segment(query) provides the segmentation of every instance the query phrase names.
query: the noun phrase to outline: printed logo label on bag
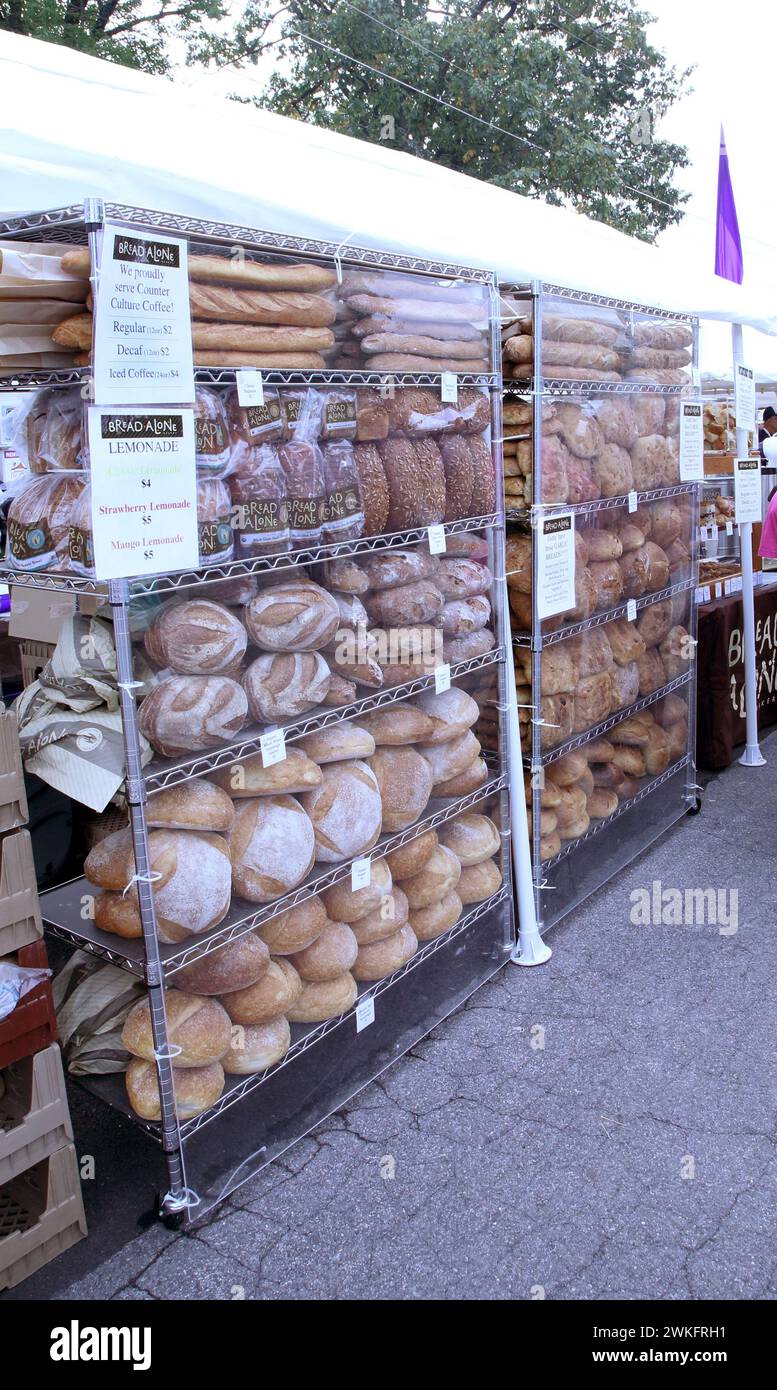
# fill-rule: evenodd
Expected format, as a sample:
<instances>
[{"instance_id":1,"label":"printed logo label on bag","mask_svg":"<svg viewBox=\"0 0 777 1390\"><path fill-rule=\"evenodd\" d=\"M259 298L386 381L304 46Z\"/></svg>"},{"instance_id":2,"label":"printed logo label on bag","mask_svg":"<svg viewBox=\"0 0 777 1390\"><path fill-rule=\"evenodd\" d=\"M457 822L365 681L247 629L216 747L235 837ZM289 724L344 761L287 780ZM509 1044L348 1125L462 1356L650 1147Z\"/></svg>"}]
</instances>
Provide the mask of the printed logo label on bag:
<instances>
[{"instance_id":1,"label":"printed logo label on bag","mask_svg":"<svg viewBox=\"0 0 777 1390\"><path fill-rule=\"evenodd\" d=\"M151 1365L151 1327L81 1327L77 1319L72 1319L68 1326L58 1326L53 1328L50 1334L51 1343L50 1354L51 1361L121 1361L132 1362L134 1370L148 1370Z\"/></svg>"},{"instance_id":2,"label":"printed logo label on bag","mask_svg":"<svg viewBox=\"0 0 777 1390\"><path fill-rule=\"evenodd\" d=\"M124 234L115 234L113 256L118 260L125 260L135 263L180 268L179 247L174 243L149 240Z\"/></svg>"}]
</instances>

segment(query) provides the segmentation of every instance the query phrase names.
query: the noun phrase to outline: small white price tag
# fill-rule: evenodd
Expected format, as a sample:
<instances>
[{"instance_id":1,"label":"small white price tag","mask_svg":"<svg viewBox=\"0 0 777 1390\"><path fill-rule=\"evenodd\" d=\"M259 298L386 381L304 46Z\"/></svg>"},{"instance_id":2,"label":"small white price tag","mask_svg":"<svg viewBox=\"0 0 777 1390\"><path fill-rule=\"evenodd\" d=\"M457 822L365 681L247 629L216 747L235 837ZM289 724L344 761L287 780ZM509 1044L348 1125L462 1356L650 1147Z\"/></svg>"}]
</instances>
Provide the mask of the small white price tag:
<instances>
[{"instance_id":1,"label":"small white price tag","mask_svg":"<svg viewBox=\"0 0 777 1390\"><path fill-rule=\"evenodd\" d=\"M443 371L441 374L441 402L457 404L458 400L458 383L456 373Z\"/></svg>"},{"instance_id":2,"label":"small white price tag","mask_svg":"<svg viewBox=\"0 0 777 1390\"><path fill-rule=\"evenodd\" d=\"M441 554L446 552L446 539L444 525L442 524L428 526L428 538L429 550L431 554Z\"/></svg>"},{"instance_id":3,"label":"small white price tag","mask_svg":"<svg viewBox=\"0 0 777 1390\"><path fill-rule=\"evenodd\" d=\"M264 393L261 372L255 368L237 368L236 373L236 385L239 405L244 407L264 405Z\"/></svg>"},{"instance_id":4,"label":"small white price tag","mask_svg":"<svg viewBox=\"0 0 777 1390\"><path fill-rule=\"evenodd\" d=\"M435 693L442 693L450 689L451 683L450 664L445 663L435 668L434 676L435 680Z\"/></svg>"},{"instance_id":5,"label":"small white price tag","mask_svg":"<svg viewBox=\"0 0 777 1390\"><path fill-rule=\"evenodd\" d=\"M286 755L284 729L276 729L268 732L260 737L260 747L263 767L269 767L286 759Z\"/></svg>"},{"instance_id":6,"label":"small white price tag","mask_svg":"<svg viewBox=\"0 0 777 1390\"><path fill-rule=\"evenodd\" d=\"M637 492L633 490L628 495L628 509L629 513L633 513L637 511L638 507L638 499Z\"/></svg>"},{"instance_id":7,"label":"small white price tag","mask_svg":"<svg viewBox=\"0 0 777 1390\"><path fill-rule=\"evenodd\" d=\"M371 1025L375 1019L375 1003L373 995L367 995L358 1001L355 1012L356 1020L356 1030L358 1034L365 1028Z\"/></svg>"},{"instance_id":8,"label":"small white price tag","mask_svg":"<svg viewBox=\"0 0 777 1390\"><path fill-rule=\"evenodd\" d=\"M741 592L743 583L741 576L737 576L732 579L732 592Z\"/></svg>"},{"instance_id":9,"label":"small white price tag","mask_svg":"<svg viewBox=\"0 0 777 1390\"><path fill-rule=\"evenodd\" d=\"M702 602L707 603L711 601L711 593L710 586L704 586L703 591L703 595Z\"/></svg>"},{"instance_id":10,"label":"small white price tag","mask_svg":"<svg viewBox=\"0 0 777 1390\"><path fill-rule=\"evenodd\" d=\"M734 527L734 523L729 519L726 523L726 533L729 537L733 535Z\"/></svg>"},{"instance_id":11,"label":"small white price tag","mask_svg":"<svg viewBox=\"0 0 777 1390\"><path fill-rule=\"evenodd\" d=\"M723 595L722 587L720 582L715 583L715 597L718 598L722 597Z\"/></svg>"},{"instance_id":12,"label":"small white price tag","mask_svg":"<svg viewBox=\"0 0 777 1390\"><path fill-rule=\"evenodd\" d=\"M724 582L724 596L728 596L732 592L731 585L731 580L727 579Z\"/></svg>"},{"instance_id":13,"label":"small white price tag","mask_svg":"<svg viewBox=\"0 0 777 1390\"><path fill-rule=\"evenodd\" d=\"M355 891L369 886L371 879L371 857L354 860L351 866L351 888Z\"/></svg>"},{"instance_id":14,"label":"small white price tag","mask_svg":"<svg viewBox=\"0 0 777 1390\"><path fill-rule=\"evenodd\" d=\"M636 621L637 615L637 607L635 599L629 599L627 602L627 621Z\"/></svg>"}]
</instances>

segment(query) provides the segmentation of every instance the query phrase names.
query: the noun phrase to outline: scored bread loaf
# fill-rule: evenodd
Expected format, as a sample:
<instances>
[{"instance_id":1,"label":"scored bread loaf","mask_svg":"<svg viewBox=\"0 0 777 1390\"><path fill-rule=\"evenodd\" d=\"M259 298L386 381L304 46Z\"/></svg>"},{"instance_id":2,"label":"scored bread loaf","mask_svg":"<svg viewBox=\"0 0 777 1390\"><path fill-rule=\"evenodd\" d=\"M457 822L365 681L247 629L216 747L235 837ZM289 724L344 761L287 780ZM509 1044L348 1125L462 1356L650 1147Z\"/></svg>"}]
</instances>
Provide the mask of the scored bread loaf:
<instances>
[{"instance_id":1,"label":"scored bread loaf","mask_svg":"<svg viewBox=\"0 0 777 1390\"><path fill-rule=\"evenodd\" d=\"M327 921L327 915L322 899L315 895L305 899L301 903L278 914L257 928L256 934L274 956L287 956L304 949L312 943L323 929Z\"/></svg>"},{"instance_id":2,"label":"scored bread loaf","mask_svg":"<svg viewBox=\"0 0 777 1390\"><path fill-rule=\"evenodd\" d=\"M165 1008L168 1041L176 1051L172 1061L176 1068L206 1066L219 1061L230 1046L230 1021L228 1015L217 999L190 994L177 989L165 990ZM121 1037L124 1047L131 1053L148 1061L154 1061L156 1047L153 1036L149 1001L147 997L142 999L130 1010L123 1027Z\"/></svg>"},{"instance_id":3,"label":"scored bread loaf","mask_svg":"<svg viewBox=\"0 0 777 1390\"><path fill-rule=\"evenodd\" d=\"M214 1105L221 1095L224 1087L224 1071L219 1061L207 1066L173 1069L176 1110L179 1120L188 1120L204 1112ZM134 1112L146 1121L161 1121L161 1104L156 1063L133 1057L128 1066L125 1078L128 1098Z\"/></svg>"},{"instance_id":4,"label":"scored bread loaf","mask_svg":"<svg viewBox=\"0 0 777 1390\"><path fill-rule=\"evenodd\" d=\"M434 791L435 797L458 797L467 795L476 790L488 781L488 767L483 757L478 757L460 773L434 785Z\"/></svg>"},{"instance_id":5,"label":"scored bread loaf","mask_svg":"<svg viewBox=\"0 0 777 1390\"><path fill-rule=\"evenodd\" d=\"M193 319L232 323L271 324L299 327L329 327L335 320L335 309L325 297L312 293L289 291L255 290L197 283L190 284L190 300Z\"/></svg>"},{"instance_id":6,"label":"scored bread loaf","mask_svg":"<svg viewBox=\"0 0 777 1390\"><path fill-rule=\"evenodd\" d=\"M320 1022L339 1015L351 1008L355 1002L358 994L357 985L352 973L347 972L331 981L304 983L298 999L287 1011L287 1016L291 1022L306 1023Z\"/></svg>"},{"instance_id":7,"label":"scored bread loaf","mask_svg":"<svg viewBox=\"0 0 777 1390\"><path fill-rule=\"evenodd\" d=\"M139 728L156 751L166 757L174 757L215 747L233 738L244 725L249 710L246 694L237 682L224 675L209 676L173 676L162 681L147 694L140 705Z\"/></svg>"},{"instance_id":8,"label":"scored bread loaf","mask_svg":"<svg viewBox=\"0 0 777 1390\"><path fill-rule=\"evenodd\" d=\"M319 765L326 765L337 762L362 758L369 758L375 750L375 743L371 733L365 728L351 721L341 720L340 722L317 731L298 740L299 746L309 758Z\"/></svg>"},{"instance_id":9,"label":"scored bread loaf","mask_svg":"<svg viewBox=\"0 0 777 1390\"><path fill-rule=\"evenodd\" d=\"M351 924L355 938L359 946L368 944L373 941L382 940L396 932L408 919L409 908L406 894L396 885L389 893L384 894L379 904L369 912L362 915Z\"/></svg>"},{"instance_id":10,"label":"scored bread loaf","mask_svg":"<svg viewBox=\"0 0 777 1390\"><path fill-rule=\"evenodd\" d=\"M456 687L452 687L448 690L440 693L425 693L420 695L416 702L419 707L432 723L432 730L428 739L423 741L432 744L444 743L462 735L478 720L480 711L477 703L467 692Z\"/></svg>"},{"instance_id":11,"label":"scored bread loaf","mask_svg":"<svg viewBox=\"0 0 777 1390\"><path fill-rule=\"evenodd\" d=\"M332 674L326 659L317 651L269 653L258 657L249 665L241 680L247 695L250 712L257 721L269 723L296 718L326 700L332 682Z\"/></svg>"},{"instance_id":12,"label":"scored bread loaf","mask_svg":"<svg viewBox=\"0 0 777 1390\"><path fill-rule=\"evenodd\" d=\"M285 758L265 768L261 753L250 755L215 771L211 775L213 782L233 799L283 794L293 795L311 789L320 784L321 778L320 768L300 749L293 746L287 748Z\"/></svg>"},{"instance_id":13,"label":"scored bread loaf","mask_svg":"<svg viewBox=\"0 0 777 1390\"><path fill-rule=\"evenodd\" d=\"M447 894L424 908L418 908L414 910L410 924L419 942L434 939L451 928L460 917L463 910L462 900L454 889Z\"/></svg>"},{"instance_id":14,"label":"scored bread loaf","mask_svg":"<svg viewBox=\"0 0 777 1390\"><path fill-rule=\"evenodd\" d=\"M431 857L438 845L438 837L435 829L430 829L386 855L386 862L395 881L400 881L420 871Z\"/></svg>"},{"instance_id":15,"label":"scored bread loaf","mask_svg":"<svg viewBox=\"0 0 777 1390\"><path fill-rule=\"evenodd\" d=\"M222 1059L222 1065L227 1075L259 1074L281 1060L288 1050L291 1039L288 1019L282 1015L262 1023L233 1027L230 1047Z\"/></svg>"},{"instance_id":16,"label":"scored bread loaf","mask_svg":"<svg viewBox=\"0 0 777 1390\"><path fill-rule=\"evenodd\" d=\"M403 584L399 587L386 588L374 592L367 597L366 605L369 616L374 623L391 627L402 627L433 622L442 612L444 601L443 594L434 579L424 579L416 582Z\"/></svg>"},{"instance_id":17,"label":"scored bread loaf","mask_svg":"<svg viewBox=\"0 0 777 1390\"><path fill-rule=\"evenodd\" d=\"M392 551L365 558L363 566L368 578L370 588L374 590L388 589L426 579L433 579L440 563L438 557L419 547L411 550Z\"/></svg>"},{"instance_id":18,"label":"scored bread loaf","mask_svg":"<svg viewBox=\"0 0 777 1390\"><path fill-rule=\"evenodd\" d=\"M370 866L370 880L368 884L358 889L352 888L350 880L346 879L325 890L323 897L324 906L331 919L351 924L364 915L379 907L384 898L391 894L392 886L392 875L386 859L375 859Z\"/></svg>"},{"instance_id":19,"label":"scored bread loaf","mask_svg":"<svg viewBox=\"0 0 777 1390\"><path fill-rule=\"evenodd\" d=\"M251 986L226 993L219 998L234 1024L250 1025L264 1022L288 1013L302 993L303 984L293 965L284 957L273 957L264 975Z\"/></svg>"},{"instance_id":20,"label":"scored bread loaf","mask_svg":"<svg viewBox=\"0 0 777 1390\"><path fill-rule=\"evenodd\" d=\"M460 862L454 853L439 844L422 869L411 877L402 880L402 888L407 898L411 913L416 909L425 907L455 889L462 871Z\"/></svg>"},{"instance_id":21,"label":"scored bread loaf","mask_svg":"<svg viewBox=\"0 0 777 1390\"><path fill-rule=\"evenodd\" d=\"M380 793L382 808L382 829L384 833L404 830L418 819L425 809L431 795L433 782L431 766L418 750L411 747L380 747L368 761L375 775Z\"/></svg>"},{"instance_id":22,"label":"scored bread loaf","mask_svg":"<svg viewBox=\"0 0 777 1390\"><path fill-rule=\"evenodd\" d=\"M304 982L324 982L333 980L351 969L356 959L358 947L356 938L350 926L342 922L328 921L314 942L291 957L291 962Z\"/></svg>"},{"instance_id":23,"label":"scored bread loaf","mask_svg":"<svg viewBox=\"0 0 777 1390\"><path fill-rule=\"evenodd\" d=\"M488 816L476 813L465 813L442 826L439 835L440 843L453 852L463 867L479 863L497 853L500 846L500 837L496 825Z\"/></svg>"},{"instance_id":24,"label":"scored bread loaf","mask_svg":"<svg viewBox=\"0 0 777 1390\"><path fill-rule=\"evenodd\" d=\"M267 903L296 887L311 869L315 856L315 843L313 826L301 803L289 794L242 800L237 804L234 827L229 836L229 849L232 866L232 879L235 893L251 902Z\"/></svg>"},{"instance_id":25,"label":"scored bread loaf","mask_svg":"<svg viewBox=\"0 0 777 1390\"><path fill-rule=\"evenodd\" d=\"M308 651L323 647L333 640L340 624L340 613L334 598L318 585L308 580L294 580L271 586L263 590L247 604L244 615L249 635L259 647L269 651Z\"/></svg>"},{"instance_id":26,"label":"scored bread loaf","mask_svg":"<svg viewBox=\"0 0 777 1390\"><path fill-rule=\"evenodd\" d=\"M381 940L371 942L359 947L356 961L352 971L354 978L359 981L372 981L380 979L400 968L415 954L418 946L417 938L409 924L405 923L391 935Z\"/></svg>"},{"instance_id":27,"label":"scored bread loaf","mask_svg":"<svg viewBox=\"0 0 777 1390\"><path fill-rule=\"evenodd\" d=\"M448 780L464 772L480 755L480 743L469 728L465 733L441 743L421 745L418 751L430 766L434 785Z\"/></svg>"},{"instance_id":28,"label":"scored bread loaf","mask_svg":"<svg viewBox=\"0 0 777 1390\"><path fill-rule=\"evenodd\" d=\"M254 933L248 933L228 943L174 972L175 987L196 995L217 996L232 990L244 988L256 983L266 972L270 964L270 952L264 942Z\"/></svg>"},{"instance_id":29,"label":"scored bread loaf","mask_svg":"<svg viewBox=\"0 0 777 1390\"><path fill-rule=\"evenodd\" d=\"M365 761L353 760L325 765L321 785L302 797L303 806L312 824L315 843L315 860L326 863L337 863L364 853L374 845L380 833L381 823L381 798L375 774Z\"/></svg>"},{"instance_id":30,"label":"scored bread loaf","mask_svg":"<svg viewBox=\"0 0 777 1390\"><path fill-rule=\"evenodd\" d=\"M214 927L225 917L230 905L230 877L227 844L220 836L172 830L155 830L148 835L149 867L153 876L152 891L159 940L168 943L177 943ZM123 870L125 881L120 891L103 893L95 902L95 922L101 929L126 937L141 936L137 889L132 882L134 859L120 848L117 853L116 879Z\"/></svg>"},{"instance_id":31,"label":"scored bread loaf","mask_svg":"<svg viewBox=\"0 0 777 1390\"><path fill-rule=\"evenodd\" d=\"M419 741L429 741L433 730L432 719L416 705L409 702L401 702L391 707L368 712L360 716L360 723L372 736L377 746L400 746Z\"/></svg>"},{"instance_id":32,"label":"scored bread loaf","mask_svg":"<svg viewBox=\"0 0 777 1390\"><path fill-rule=\"evenodd\" d=\"M144 639L147 652L156 663L177 673L207 675L226 671L241 661L247 647L247 633L240 620L223 605L207 600L191 600L181 603L172 603L164 606L146 631Z\"/></svg>"},{"instance_id":33,"label":"scored bread loaf","mask_svg":"<svg viewBox=\"0 0 777 1390\"><path fill-rule=\"evenodd\" d=\"M221 787L204 778L193 778L161 791L149 797L146 808L146 824L149 829L161 828L222 833L229 831L234 821L234 809L230 798ZM102 884L112 888L114 884Z\"/></svg>"}]
</instances>

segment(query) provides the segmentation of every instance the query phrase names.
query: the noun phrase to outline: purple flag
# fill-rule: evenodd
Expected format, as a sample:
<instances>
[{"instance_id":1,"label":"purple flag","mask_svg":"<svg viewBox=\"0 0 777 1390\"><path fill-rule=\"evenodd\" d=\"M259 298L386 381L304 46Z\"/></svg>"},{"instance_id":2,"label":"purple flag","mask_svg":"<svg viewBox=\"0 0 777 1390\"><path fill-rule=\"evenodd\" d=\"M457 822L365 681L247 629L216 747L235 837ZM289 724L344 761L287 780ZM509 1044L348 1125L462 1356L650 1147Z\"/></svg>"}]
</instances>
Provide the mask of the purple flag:
<instances>
[{"instance_id":1,"label":"purple flag","mask_svg":"<svg viewBox=\"0 0 777 1390\"><path fill-rule=\"evenodd\" d=\"M743 278L743 255L724 133L721 125L717 198L715 274L741 285Z\"/></svg>"}]
</instances>

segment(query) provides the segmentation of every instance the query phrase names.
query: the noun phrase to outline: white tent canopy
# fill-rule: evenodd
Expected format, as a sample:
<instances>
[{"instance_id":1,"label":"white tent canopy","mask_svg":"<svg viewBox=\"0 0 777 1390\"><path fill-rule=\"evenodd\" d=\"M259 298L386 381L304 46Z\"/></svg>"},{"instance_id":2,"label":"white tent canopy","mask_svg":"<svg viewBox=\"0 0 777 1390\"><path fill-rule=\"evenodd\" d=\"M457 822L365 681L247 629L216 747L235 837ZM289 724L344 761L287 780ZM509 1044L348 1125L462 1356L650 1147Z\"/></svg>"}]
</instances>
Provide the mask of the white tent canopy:
<instances>
[{"instance_id":1,"label":"white tent canopy","mask_svg":"<svg viewBox=\"0 0 777 1390\"><path fill-rule=\"evenodd\" d=\"M91 195L177 213L493 268L504 282L536 279L712 318L735 321L777 336L777 306L758 302L739 287L697 270L694 256L685 261L567 209L551 207L379 145L373 145L153 77L57 46L5 33L0 34L0 215L67 205Z\"/></svg>"}]
</instances>

